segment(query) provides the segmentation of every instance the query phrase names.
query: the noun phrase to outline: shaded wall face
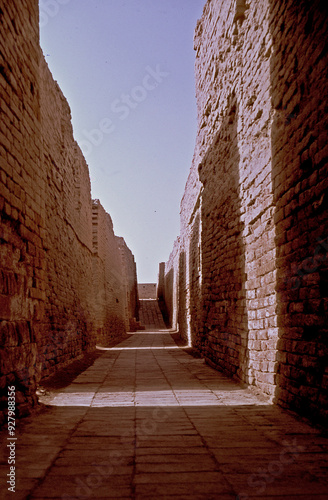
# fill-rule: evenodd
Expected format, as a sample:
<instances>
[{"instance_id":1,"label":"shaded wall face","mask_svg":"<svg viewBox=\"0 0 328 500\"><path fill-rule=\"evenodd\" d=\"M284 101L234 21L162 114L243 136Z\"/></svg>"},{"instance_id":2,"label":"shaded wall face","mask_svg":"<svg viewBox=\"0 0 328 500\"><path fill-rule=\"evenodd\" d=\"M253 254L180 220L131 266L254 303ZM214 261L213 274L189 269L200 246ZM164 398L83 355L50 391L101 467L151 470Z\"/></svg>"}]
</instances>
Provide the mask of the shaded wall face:
<instances>
[{"instance_id":1,"label":"shaded wall face","mask_svg":"<svg viewBox=\"0 0 328 500\"><path fill-rule=\"evenodd\" d=\"M202 293L203 278L202 259L202 250L203 252L201 236L201 210L198 206L190 223L191 232L190 233L188 255L189 264L188 269L189 278L188 282L189 302L189 308L190 314L189 323L190 325L189 340L194 347L202 350L203 331L202 318L203 320Z\"/></svg>"},{"instance_id":2,"label":"shaded wall face","mask_svg":"<svg viewBox=\"0 0 328 500\"><path fill-rule=\"evenodd\" d=\"M198 131L192 171L197 167L202 187L190 210L189 205L195 182L188 181L180 213L193 213L188 226L182 219L180 239L188 242L188 275L190 282L187 301L190 311L191 336L214 364L248 382L255 384L268 394L273 394L275 378L274 367L277 332L275 321L274 229L272 223L273 201L270 171L271 149L270 135L271 119L270 76L270 59L271 37L269 27L269 2L254 1L240 11L241 3L217 1L206 3L203 16L197 26L195 34L196 64L196 88L198 112ZM199 234L195 225L199 211Z\"/></svg>"},{"instance_id":3,"label":"shaded wall face","mask_svg":"<svg viewBox=\"0 0 328 500\"><path fill-rule=\"evenodd\" d=\"M138 293L137 274L137 269L135 260L133 255L131 251L127 248L126 244L124 244L126 268L127 268L127 283L128 305L128 316L130 324L130 328L136 328L135 321L139 321L139 312L140 306Z\"/></svg>"},{"instance_id":4,"label":"shaded wall face","mask_svg":"<svg viewBox=\"0 0 328 500\"><path fill-rule=\"evenodd\" d=\"M276 402L300 411L325 418L328 404L328 350L327 346L328 330L328 296L327 287L328 265L328 133L328 91L327 80L328 57L327 53L328 35L328 7L324 1L271 2L270 28L272 33L274 50L271 62L271 81L274 116L272 131L272 178L276 208L275 221L276 244L277 288L279 340L278 345Z\"/></svg>"},{"instance_id":5,"label":"shaded wall face","mask_svg":"<svg viewBox=\"0 0 328 500\"><path fill-rule=\"evenodd\" d=\"M45 202L45 174L41 167L42 145L40 115L39 59L38 30L38 1L23 2L14 0L6 5L3 1L0 5L0 126L0 386L15 385L17 400L31 404L35 400L34 391L40 376L40 368L37 358L37 344L44 331L45 271L45 255L43 244L45 222L44 218ZM24 411L24 403L18 411ZM0 425L2 422L2 414L0 409Z\"/></svg>"},{"instance_id":6,"label":"shaded wall face","mask_svg":"<svg viewBox=\"0 0 328 500\"><path fill-rule=\"evenodd\" d=\"M216 365L233 375L241 368L242 359L246 357L246 350L248 343L248 327L245 306L245 250L242 236L243 226L241 219L241 202L239 196L240 183L239 174L239 164L240 158L237 139L238 105L234 96L232 96L227 115L220 130L208 150L200 167L200 179L203 183L202 206L201 258L202 290L203 312L205 320L204 330L205 356Z\"/></svg>"},{"instance_id":7,"label":"shaded wall face","mask_svg":"<svg viewBox=\"0 0 328 500\"><path fill-rule=\"evenodd\" d=\"M174 267L166 271L165 278L164 290L165 290L164 296L164 300L166 307L168 325L172 328L176 327L176 320L174 320L174 310L175 312L174 303Z\"/></svg>"},{"instance_id":8,"label":"shaded wall face","mask_svg":"<svg viewBox=\"0 0 328 500\"><path fill-rule=\"evenodd\" d=\"M162 300L165 293L165 263L160 263L159 266L158 278L157 283L157 298L158 300Z\"/></svg>"},{"instance_id":9,"label":"shaded wall face","mask_svg":"<svg viewBox=\"0 0 328 500\"><path fill-rule=\"evenodd\" d=\"M172 251L167 262L160 264L160 269L159 278L162 274L163 289L162 298L165 304L165 313L167 317L167 322L170 327L178 331L179 327L178 314L178 305L179 285L178 281L179 277L179 263L180 243L180 239L177 237Z\"/></svg>"},{"instance_id":10,"label":"shaded wall face","mask_svg":"<svg viewBox=\"0 0 328 500\"><path fill-rule=\"evenodd\" d=\"M126 308L125 312L126 318L126 328L131 331L135 331L139 325L136 323L139 319L139 298L138 294L137 271L135 260L131 251L126 244L124 238L120 237L116 237L116 241L120 252L122 269L122 280L125 286L126 304Z\"/></svg>"},{"instance_id":11,"label":"shaded wall face","mask_svg":"<svg viewBox=\"0 0 328 500\"><path fill-rule=\"evenodd\" d=\"M112 221L101 205L99 201L93 202L93 247L94 251L93 274L94 303L95 309L95 322L97 338L98 343L105 345L115 338L121 336L126 330L128 326L127 311L127 300L125 286L126 283L121 258L120 251L117 239L114 234Z\"/></svg>"},{"instance_id":12,"label":"shaded wall face","mask_svg":"<svg viewBox=\"0 0 328 500\"><path fill-rule=\"evenodd\" d=\"M73 137L70 112L67 102L53 78L45 62L42 57L40 67L41 98L40 102L43 145L42 165L47 177L44 245L46 249L46 273L47 277L46 294L46 331L38 343L43 376L49 375L56 366L66 363L71 359L79 356L85 351L94 347L95 341L92 278L92 222L89 172L84 158Z\"/></svg>"},{"instance_id":13,"label":"shaded wall face","mask_svg":"<svg viewBox=\"0 0 328 500\"><path fill-rule=\"evenodd\" d=\"M190 323L189 300L189 289L190 291L188 280L186 251L182 245L179 252L178 277L178 318L179 330L181 338L190 344Z\"/></svg>"}]
</instances>

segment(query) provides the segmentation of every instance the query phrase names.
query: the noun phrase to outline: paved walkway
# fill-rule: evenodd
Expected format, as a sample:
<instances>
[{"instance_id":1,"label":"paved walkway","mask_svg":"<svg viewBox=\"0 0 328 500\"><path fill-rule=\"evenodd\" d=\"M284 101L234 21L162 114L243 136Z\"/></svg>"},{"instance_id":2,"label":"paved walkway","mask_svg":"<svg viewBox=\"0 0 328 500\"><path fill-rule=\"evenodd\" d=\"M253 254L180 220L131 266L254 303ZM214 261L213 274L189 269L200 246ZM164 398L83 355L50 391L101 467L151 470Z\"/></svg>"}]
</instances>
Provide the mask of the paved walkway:
<instances>
[{"instance_id":1,"label":"paved walkway","mask_svg":"<svg viewBox=\"0 0 328 500\"><path fill-rule=\"evenodd\" d=\"M6 442L2 445L1 464L1 498L22 499L165 499L197 499L244 500L249 499L328 499L328 441L314 428L258 398L248 391L177 347L168 332L158 330L154 334L149 331L135 333L114 348L109 349L67 387L45 398L48 406L38 414L22 421L16 445L16 493L7 493L2 479L8 472Z\"/></svg>"}]
</instances>

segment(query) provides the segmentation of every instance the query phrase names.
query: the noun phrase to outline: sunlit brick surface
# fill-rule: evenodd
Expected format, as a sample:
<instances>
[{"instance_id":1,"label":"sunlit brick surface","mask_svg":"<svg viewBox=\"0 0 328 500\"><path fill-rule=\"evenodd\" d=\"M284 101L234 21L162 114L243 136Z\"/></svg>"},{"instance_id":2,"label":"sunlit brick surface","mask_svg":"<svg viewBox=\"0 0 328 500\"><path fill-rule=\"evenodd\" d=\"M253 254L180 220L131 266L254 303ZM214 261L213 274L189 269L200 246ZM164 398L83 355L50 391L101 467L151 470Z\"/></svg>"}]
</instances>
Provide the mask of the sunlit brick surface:
<instances>
[{"instance_id":1,"label":"sunlit brick surface","mask_svg":"<svg viewBox=\"0 0 328 500\"><path fill-rule=\"evenodd\" d=\"M328 11L326 2L301 0L208 0L195 30L194 45L198 127L194 155L180 209L181 231L166 264L160 264L159 282L173 328L179 323L180 335L196 348L215 366L268 394L274 402L326 423L328 419L327 327L328 323L328 149L327 121Z\"/></svg>"}]
</instances>

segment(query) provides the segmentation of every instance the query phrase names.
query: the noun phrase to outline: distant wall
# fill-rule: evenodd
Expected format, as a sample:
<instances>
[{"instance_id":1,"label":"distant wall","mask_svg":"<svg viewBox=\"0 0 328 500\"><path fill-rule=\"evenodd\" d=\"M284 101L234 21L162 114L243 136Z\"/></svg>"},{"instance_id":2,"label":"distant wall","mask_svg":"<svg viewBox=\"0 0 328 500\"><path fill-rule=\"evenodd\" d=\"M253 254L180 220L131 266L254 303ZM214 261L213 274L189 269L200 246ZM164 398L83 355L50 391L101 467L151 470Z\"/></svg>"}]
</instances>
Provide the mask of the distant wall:
<instances>
[{"instance_id":1,"label":"distant wall","mask_svg":"<svg viewBox=\"0 0 328 500\"><path fill-rule=\"evenodd\" d=\"M0 336L0 387L15 384L20 413L36 402L35 389L39 380L94 348L97 342L105 343L125 332L136 316L138 307L136 272L133 256L122 240L115 237L111 220L98 201L91 201L89 171L85 160L73 136L69 106L58 85L53 79L39 47L38 14L38 2L34 0L14 1L0 8L0 46L4 59L0 61L0 97L1 101L0 142Z\"/></svg>"},{"instance_id":2,"label":"distant wall","mask_svg":"<svg viewBox=\"0 0 328 500\"><path fill-rule=\"evenodd\" d=\"M125 316L128 321L125 329L132 331L137 327L137 323L139 319L139 301L137 279L137 271L134 257L131 251L126 244L124 238L120 237L116 237L116 240L120 254L122 266L122 281L124 285L126 299L125 304Z\"/></svg>"},{"instance_id":3,"label":"distant wall","mask_svg":"<svg viewBox=\"0 0 328 500\"><path fill-rule=\"evenodd\" d=\"M111 217L105 211L98 199L93 202L92 212L94 260L93 263L93 282L95 298L95 319L97 342L104 345L114 338L123 334L126 330L126 323L129 319L126 315L126 298L123 277L123 273L120 253L114 233Z\"/></svg>"},{"instance_id":4,"label":"distant wall","mask_svg":"<svg viewBox=\"0 0 328 500\"><path fill-rule=\"evenodd\" d=\"M171 328L177 329L178 325L179 283L178 284L179 274L179 260L180 238L177 238L174 244L174 247L170 255L168 262L163 264L162 270L163 276L163 281L161 297L164 301L166 306L166 310L168 317L168 321Z\"/></svg>"},{"instance_id":5,"label":"distant wall","mask_svg":"<svg viewBox=\"0 0 328 500\"><path fill-rule=\"evenodd\" d=\"M157 284L155 283L145 283L141 284L138 284L138 291L139 299L156 299L157 297Z\"/></svg>"}]
</instances>

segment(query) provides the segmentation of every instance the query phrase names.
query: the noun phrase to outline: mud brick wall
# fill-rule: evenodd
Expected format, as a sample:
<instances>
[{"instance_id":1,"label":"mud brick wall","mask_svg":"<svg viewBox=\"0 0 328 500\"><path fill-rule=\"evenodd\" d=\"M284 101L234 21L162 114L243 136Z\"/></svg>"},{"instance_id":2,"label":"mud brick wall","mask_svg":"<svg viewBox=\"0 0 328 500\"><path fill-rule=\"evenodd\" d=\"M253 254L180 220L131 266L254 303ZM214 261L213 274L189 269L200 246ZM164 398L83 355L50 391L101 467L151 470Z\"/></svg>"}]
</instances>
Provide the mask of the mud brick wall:
<instances>
[{"instance_id":1,"label":"mud brick wall","mask_svg":"<svg viewBox=\"0 0 328 500\"><path fill-rule=\"evenodd\" d=\"M175 264L179 287L179 325L182 336L201 350L208 361L248 383L258 385L265 392L274 394L274 367L277 332L274 315L274 253L273 200L271 185L270 100L270 53L269 6L267 2L252 2L241 16L240 3L215 1L205 5L203 18L198 22L195 34L196 68L196 85L198 116L198 133L193 162L181 206L181 227L179 264Z\"/></svg>"},{"instance_id":2,"label":"mud brick wall","mask_svg":"<svg viewBox=\"0 0 328 500\"><path fill-rule=\"evenodd\" d=\"M179 260L180 238L177 238L172 251L167 262L160 265L160 271L159 278L162 273L162 287L159 299L163 300L166 306L166 310L168 317L168 321L171 328L177 329L178 325L178 297L179 289L177 281L179 275L178 271L179 267Z\"/></svg>"},{"instance_id":3,"label":"mud brick wall","mask_svg":"<svg viewBox=\"0 0 328 500\"><path fill-rule=\"evenodd\" d=\"M38 2L34 0L12 2L0 5L0 96L1 104L0 137L0 339L0 373L1 403L5 408L7 400L5 395L7 385L15 385L19 411L22 415L32 405L36 403L35 390L40 379L47 376L95 347L97 341L117 337L129 327L131 310L137 308L138 301L135 264L131 252L116 240L110 217L98 203L92 204L88 166L73 136L70 108L58 85L53 79L42 54L39 44L38 17ZM5 417L0 407L0 421Z\"/></svg>"},{"instance_id":4,"label":"mud brick wall","mask_svg":"<svg viewBox=\"0 0 328 500\"><path fill-rule=\"evenodd\" d=\"M327 8L323 1L308 2L274 1L215 0L207 2L195 31L196 62L195 66L198 119L198 130L194 156L181 205L181 230L179 248L173 251L165 267L167 308L172 308L172 295L179 298L176 309L181 336L197 347L210 364L260 389L278 403L318 418L327 416L327 275L328 236L327 231Z\"/></svg>"},{"instance_id":5,"label":"mud brick wall","mask_svg":"<svg viewBox=\"0 0 328 500\"><path fill-rule=\"evenodd\" d=\"M173 276L173 281L176 285L177 289L175 293L178 297L178 310L176 314L178 320L180 336L187 342L197 343L201 350L197 340L201 335L202 325L195 325L195 319L201 312L202 307L200 298L198 305L195 301L199 287L196 282L196 289L192 289L192 281L198 280L195 275L199 274L199 249L201 239L199 233L200 228L199 224L200 216L200 199L201 185L198 174L197 167L199 160L198 143L196 143L192 164L181 203L180 214L180 228L179 249L177 257L170 258L165 271L167 286L170 282L170 272ZM170 290L166 289L165 293L166 297L171 295ZM195 236L198 231L198 241L195 242ZM172 256L176 253L173 248ZM193 263L197 264L193 268ZM171 305L167 305L169 310ZM196 246L192 246L194 242Z\"/></svg>"},{"instance_id":6,"label":"mud brick wall","mask_svg":"<svg viewBox=\"0 0 328 500\"><path fill-rule=\"evenodd\" d=\"M139 299L156 299L157 295L157 284L155 283L139 283L138 286L138 293Z\"/></svg>"},{"instance_id":7,"label":"mud brick wall","mask_svg":"<svg viewBox=\"0 0 328 500\"><path fill-rule=\"evenodd\" d=\"M271 60L272 105L274 112L271 134L272 150L272 179L275 207L275 226L277 281L277 323L279 330L277 365L277 385L276 398L282 404L326 418L328 406L328 189L328 88L327 82L328 70L328 5L324 1L278 3L271 1L270 6L270 29L274 51Z\"/></svg>"},{"instance_id":8,"label":"mud brick wall","mask_svg":"<svg viewBox=\"0 0 328 500\"><path fill-rule=\"evenodd\" d=\"M127 322L126 329L133 332L137 327L137 323L139 319L139 303L137 279L137 272L135 260L133 254L126 244L124 238L116 236L116 240L120 254L122 269L122 278L125 288L126 303L125 312L125 317Z\"/></svg>"},{"instance_id":9,"label":"mud brick wall","mask_svg":"<svg viewBox=\"0 0 328 500\"><path fill-rule=\"evenodd\" d=\"M58 85L53 79L45 60L41 57L40 64L40 102L43 148L42 168L46 175L46 206L44 247L46 251L46 270L47 274L46 295L46 333L39 338L40 354L43 376L51 374L55 365L62 365L86 351L95 347L95 336L93 331L94 313L92 286L92 216L89 173L85 160L73 137L70 108Z\"/></svg>"},{"instance_id":10,"label":"mud brick wall","mask_svg":"<svg viewBox=\"0 0 328 500\"><path fill-rule=\"evenodd\" d=\"M17 403L21 403L19 412L24 413L24 406L35 402L34 391L41 372L38 362L38 340L44 331L45 271L45 252L44 248L45 228L45 203L46 175L42 167L42 138L40 114L40 102L38 8L37 2L23 1L0 2L0 185L0 368L1 408L7 406L7 385L16 385Z\"/></svg>"},{"instance_id":11,"label":"mud brick wall","mask_svg":"<svg viewBox=\"0 0 328 500\"><path fill-rule=\"evenodd\" d=\"M127 322L129 317L125 317L125 312L127 305L127 299L124 284L122 279L123 273L123 269L120 252L114 232L111 217L106 212L98 200L94 200L92 209L93 221L93 246L95 254L93 272L95 293L97 293L96 301L96 319L97 341L103 345L107 343L116 336L121 336L128 328Z\"/></svg>"},{"instance_id":12,"label":"mud brick wall","mask_svg":"<svg viewBox=\"0 0 328 500\"><path fill-rule=\"evenodd\" d=\"M270 62L271 40L269 26L269 3L253 1L242 9L243 2L218 2L205 4L205 19L198 24L195 37L196 61L196 83L199 100L200 131L199 136L200 162L198 166L199 178L202 184L200 217L202 226L200 253L202 279L201 292L205 324L202 330L205 356L231 374L250 384L255 384L268 394L273 394L275 379L275 352L277 337L275 305L273 198L271 183L271 161L270 122L271 118L270 77Z\"/></svg>"}]
</instances>

